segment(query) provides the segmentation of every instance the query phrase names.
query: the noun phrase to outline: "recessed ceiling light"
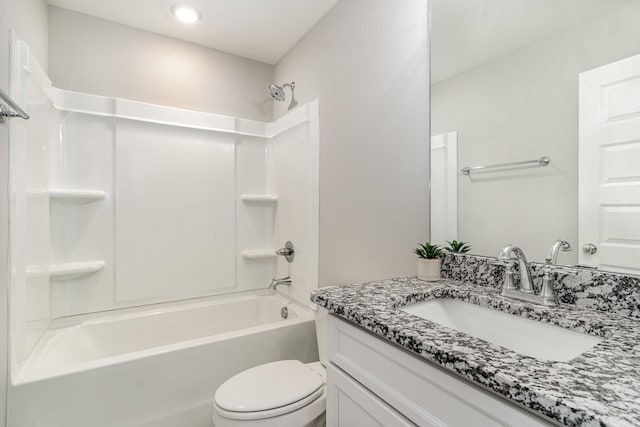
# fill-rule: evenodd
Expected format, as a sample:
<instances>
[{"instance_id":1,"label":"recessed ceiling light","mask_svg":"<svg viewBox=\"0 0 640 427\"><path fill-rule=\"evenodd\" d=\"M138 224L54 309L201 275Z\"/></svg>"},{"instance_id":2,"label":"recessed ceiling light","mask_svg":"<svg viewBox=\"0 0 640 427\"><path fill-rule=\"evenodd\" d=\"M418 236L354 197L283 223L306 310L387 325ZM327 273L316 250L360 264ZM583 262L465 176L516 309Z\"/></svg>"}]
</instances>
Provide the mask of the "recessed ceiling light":
<instances>
[{"instance_id":1,"label":"recessed ceiling light","mask_svg":"<svg viewBox=\"0 0 640 427\"><path fill-rule=\"evenodd\" d=\"M198 10L186 5L175 5L171 7L171 12L175 15L177 19L186 24L194 24L198 22L202 19L202 13Z\"/></svg>"}]
</instances>

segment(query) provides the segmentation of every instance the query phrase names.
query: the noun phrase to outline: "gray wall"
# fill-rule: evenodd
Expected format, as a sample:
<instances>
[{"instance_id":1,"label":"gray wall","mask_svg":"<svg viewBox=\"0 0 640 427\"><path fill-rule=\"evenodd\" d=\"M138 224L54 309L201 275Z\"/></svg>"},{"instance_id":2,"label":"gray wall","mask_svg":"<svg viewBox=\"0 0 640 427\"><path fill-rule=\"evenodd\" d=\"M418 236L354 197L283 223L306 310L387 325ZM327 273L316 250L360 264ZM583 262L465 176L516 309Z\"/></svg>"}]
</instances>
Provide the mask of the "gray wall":
<instances>
[{"instance_id":1,"label":"gray wall","mask_svg":"<svg viewBox=\"0 0 640 427\"><path fill-rule=\"evenodd\" d=\"M31 45L33 54L46 68L47 60L47 10L45 0L0 0L0 88L8 92L9 57L8 34L10 28L15 29L23 40L27 41ZM8 127L6 122L0 125L0 425L4 426L6 422L6 402L8 334L8 269L7 264L8 234Z\"/></svg>"},{"instance_id":2,"label":"gray wall","mask_svg":"<svg viewBox=\"0 0 640 427\"><path fill-rule=\"evenodd\" d=\"M320 286L344 284L411 274L416 274L416 262L412 250L418 242L428 239L428 89L427 0L407 0L400 2L384 0L341 0L309 33L275 65L275 78L277 82L296 80L296 98L301 104L316 98L320 99L320 234L319 276ZM274 117L280 117L288 106L287 102L275 104Z\"/></svg>"},{"instance_id":3,"label":"gray wall","mask_svg":"<svg viewBox=\"0 0 640 427\"><path fill-rule=\"evenodd\" d=\"M438 84L432 88L432 135L458 130L458 151L459 167L532 159L546 154L553 159L549 167L483 175L459 176L459 238L471 242L475 253L496 256L501 247L512 242L522 246L530 259L542 262L554 240L562 238L577 246L578 132L578 73L640 52L640 2L630 2L627 6L581 24ZM577 262L577 253L560 254L559 263Z\"/></svg>"},{"instance_id":4,"label":"gray wall","mask_svg":"<svg viewBox=\"0 0 640 427\"><path fill-rule=\"evenodd\" d=\"M272 115L272 101L266 90L273 76L273 66L232 55L190 43L59 8L49 6L49 74L54 86L63 89L194 110L258 120L270 119Z\"/></svg>"}]
</instances>

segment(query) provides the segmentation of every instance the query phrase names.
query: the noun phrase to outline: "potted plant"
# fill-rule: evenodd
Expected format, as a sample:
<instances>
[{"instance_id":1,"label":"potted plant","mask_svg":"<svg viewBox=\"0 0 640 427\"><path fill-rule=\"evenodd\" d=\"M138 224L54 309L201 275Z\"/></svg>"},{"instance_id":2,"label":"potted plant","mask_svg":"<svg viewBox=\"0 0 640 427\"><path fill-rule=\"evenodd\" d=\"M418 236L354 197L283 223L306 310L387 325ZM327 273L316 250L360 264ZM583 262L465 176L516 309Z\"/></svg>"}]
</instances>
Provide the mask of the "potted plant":
<instances>
[{"instance_id":1,"label":"potted plant","mask_svg":"<svg viewBox=\"0 0 640 427\"><path fill-rule=\"evenodd\" d=\"M419 246L413 252L418 255L418 278L422 280L433 281L441 279L441 261L440 256L442 253L442 248L438 245L433 245L428 242L424 244L417 243Z\"/></svg>"},{"instance_id":2,"label":"potted plant","mask_svg":"<svg viewBox=\"0 0 640 427\"><path fill-rule=\"evenodd\" d=\"M468 242L452 240L453 241L447 241L447 242L449 246L445 248L448 252L453 253L457 253L462 254L466 253L470 251L472 247Z\"/></svg>"}]
</instances>

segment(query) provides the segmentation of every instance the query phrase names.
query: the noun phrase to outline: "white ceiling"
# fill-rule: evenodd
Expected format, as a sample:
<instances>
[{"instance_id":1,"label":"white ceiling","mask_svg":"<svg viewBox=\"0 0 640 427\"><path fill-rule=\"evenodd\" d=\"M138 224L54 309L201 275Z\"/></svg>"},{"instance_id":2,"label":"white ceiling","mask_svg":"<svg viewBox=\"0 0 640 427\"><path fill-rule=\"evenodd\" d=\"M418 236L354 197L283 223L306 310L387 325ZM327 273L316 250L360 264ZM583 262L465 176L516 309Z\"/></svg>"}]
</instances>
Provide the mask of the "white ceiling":
<instances>
[{"instance_id":1,"label":"white ceiling","mask_svg":"<svg viewBox=\"0 0 640 427\"><path fill-rule=\"evenodd\" d=\"M129 26L180 39L269 64L274 64L335 5L338 0L48 0L49 4L112 21ZM190 26L181 23L170 13L170 7L175 4L187 4L202 11L203 18L201 22Z\"/></svg>"},{"instance_id":2,"label":"white ceiling","mask_svg":"<svg viewBox=\"0 0 640 427\"><path fill-rule=\"evenodd\" d=\"M432 84L436 83L495 59L529 44L547 37L577 23L633 0L432 0L431 30L432 36Z\"/></svg>"}]
</instances>

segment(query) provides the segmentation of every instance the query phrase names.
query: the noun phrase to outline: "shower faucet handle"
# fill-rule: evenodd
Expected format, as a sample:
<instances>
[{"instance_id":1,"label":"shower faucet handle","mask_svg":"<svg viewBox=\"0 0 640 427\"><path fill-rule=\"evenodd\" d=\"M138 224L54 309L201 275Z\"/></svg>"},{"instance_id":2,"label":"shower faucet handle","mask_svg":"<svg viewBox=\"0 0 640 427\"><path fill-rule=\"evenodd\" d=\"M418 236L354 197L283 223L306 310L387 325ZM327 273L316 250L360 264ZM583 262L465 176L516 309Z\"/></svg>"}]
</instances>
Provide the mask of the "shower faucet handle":
<instances>
[{"instance_id":1,"label":"shower faucet handle","mask_svg":"<svg viewBox=\"0 0 640 427\"><path fill-rule=\"evenodd\" d=\"M284 256L286 260L290 263L294 261L295 251L293 243L291 241L287 241L284 247L279 249L275 251L276 255L283 256Z\"/></svg>"}]
</instances>

